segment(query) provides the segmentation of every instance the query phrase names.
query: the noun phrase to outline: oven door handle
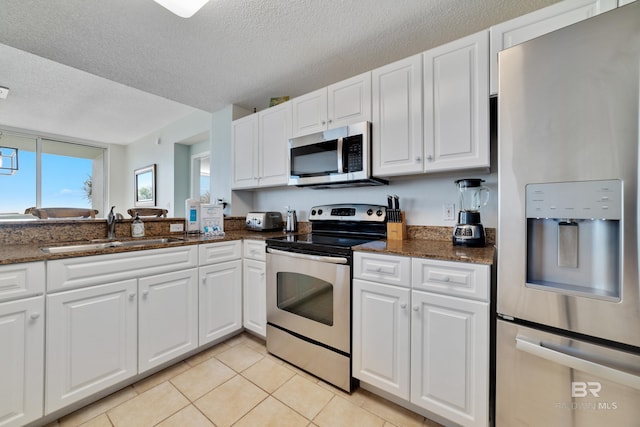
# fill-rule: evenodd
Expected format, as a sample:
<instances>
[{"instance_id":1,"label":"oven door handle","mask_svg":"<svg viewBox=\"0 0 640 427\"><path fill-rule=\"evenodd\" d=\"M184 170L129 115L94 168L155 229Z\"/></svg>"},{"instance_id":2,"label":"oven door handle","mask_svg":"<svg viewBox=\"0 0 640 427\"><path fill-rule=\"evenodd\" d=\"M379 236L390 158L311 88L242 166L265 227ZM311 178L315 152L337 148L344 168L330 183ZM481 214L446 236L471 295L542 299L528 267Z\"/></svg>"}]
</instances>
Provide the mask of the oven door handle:
<instances>
[{"instance_id":1,"label":"oven door handle","mask_svg":"<svg viewBox=\"0 0 640 427\"><path fill-rule=\"evenodd\" d=\"M347 264L349 259L342 257L320 256L316 255L304 254L299 253L267 248L267 252L273 254L286 256L294 258L316 261L328 263L339 264Z\"/></svg>"}]
</instances>

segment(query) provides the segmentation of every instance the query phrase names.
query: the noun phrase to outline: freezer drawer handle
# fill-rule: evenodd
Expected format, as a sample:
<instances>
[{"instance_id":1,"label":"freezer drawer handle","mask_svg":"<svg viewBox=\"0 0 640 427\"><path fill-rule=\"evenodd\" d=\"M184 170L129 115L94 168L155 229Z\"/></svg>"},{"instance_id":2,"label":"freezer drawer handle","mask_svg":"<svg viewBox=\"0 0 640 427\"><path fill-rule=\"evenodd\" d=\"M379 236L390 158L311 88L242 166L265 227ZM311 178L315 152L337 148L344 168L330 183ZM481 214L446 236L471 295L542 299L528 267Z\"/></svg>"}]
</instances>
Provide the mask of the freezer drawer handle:
<instances>
[{"instance_id":1,"label":"freezer drawer handle","mask_svg":"<svg viewBox=\"0 0 640 427\"><path fill-rule=\"evenodd\" d=\"M542 341L520 336L516 336L516 348L520 350L547 360L597 376L635 389L640 390L640 377L620 370L586 360L554 350L544 347Z\"/></svg>"}]
</instances>

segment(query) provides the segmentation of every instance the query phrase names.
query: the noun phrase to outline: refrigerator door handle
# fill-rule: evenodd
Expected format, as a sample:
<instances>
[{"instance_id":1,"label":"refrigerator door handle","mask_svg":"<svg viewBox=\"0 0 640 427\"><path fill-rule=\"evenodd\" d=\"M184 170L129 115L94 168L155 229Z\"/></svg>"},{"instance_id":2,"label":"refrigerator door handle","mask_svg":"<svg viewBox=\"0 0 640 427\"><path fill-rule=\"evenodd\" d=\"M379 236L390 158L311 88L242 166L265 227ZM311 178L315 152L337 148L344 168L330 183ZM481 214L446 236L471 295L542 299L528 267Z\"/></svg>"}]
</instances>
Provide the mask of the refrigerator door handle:
<instances>
[{"instance_id":1,"label":"refrigerator door handle","mask_svg":"<svg viewBox=\"0 0 640 427\"><path fill-rule=\"evenodd\" d=\"M598 376L616 383L640 390L640 376L634 375L624 371L600 364L596 363L555 350L545 347L541 341L519 335L516 338L516 348L532 355L584 372Z\"/></svg>"}]
</instances>

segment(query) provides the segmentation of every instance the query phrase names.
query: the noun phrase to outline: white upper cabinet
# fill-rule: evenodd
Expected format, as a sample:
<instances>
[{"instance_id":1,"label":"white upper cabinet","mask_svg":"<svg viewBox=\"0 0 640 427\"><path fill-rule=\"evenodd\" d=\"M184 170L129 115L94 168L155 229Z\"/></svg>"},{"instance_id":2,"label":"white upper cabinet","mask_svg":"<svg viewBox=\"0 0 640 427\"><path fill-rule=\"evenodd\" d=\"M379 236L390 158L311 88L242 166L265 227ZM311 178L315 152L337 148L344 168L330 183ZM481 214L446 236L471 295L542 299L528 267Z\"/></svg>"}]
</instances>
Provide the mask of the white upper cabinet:
<instances>
[{"instance_id":1,"label":"white upper cabinet","mask_svg":"<svg viewBox=\"0 0 640 427\"><path fill-rule=\"evenodd\" d=\"M616 8L618 0L565 0L544 8L491 27L491 51L490 62L491 84L491 94L498 94L498 52L524 42L602 13Z\"/></svg>"},{"instance_id":2,"label":"white upper cabinet","mask_svg":"<svg viewBox=\"0 0 640 427\"><path fill-rule=\"evenodd\" d=\"M328 128L334 128L365 121L371 121L371 72L368 72L331 85L327 88L328 94Z\"/></svg>"},{"instance_id":3,"label":"white upper cabinet","mask_svg":"<svg viewBox=\"0 0 640 427\"><path fill-rule=\"evenodd\" d=\"M321 131L326 129L327 125L327 88L323 88L313 92L303 95L292 100L292 119L293 123L292 136L296 137Z\"/></svg>"},{"instance_id":4,"label":"white upper cabinet","mask_svg":"<svg viewBox=\"0 0 640 427\"><path fill-rule=\"evenodd\" d=\"M258 186L258 155L259 133L259 119L257 114L253 114L234 121L232 125L232 172L233 176L232 188L236 189L251 188Z\"/></svg>"},{"instance_id":5,"label":"white upper cabinet","mask_svg":"<svg viewBox=\"0 0 640 427\"><path fill-rule=\"evenodd\" d=\"M373 138L372 145L373 157L373 175L380 176L403 175L423 172L422 92L422 55L416 55L379 68L372 72L372 97L373 112L372 116Z\"/></svg>"},{"instance_id":6,"label":"white upper cabinet","mask_svg":"<svg viewBox=\"0 0 640 427\"><path fill-rule=\"evenodd\" d=\"M292 104L292 115L293 125L292 136L297 137L359 122L371 120L371 73L367 72L293 99Z\"/></svg>"},{"instance_id":7,"label":"white upper cabinet","mask_svg":"<svg viewBox=\"0 0 640 427\"><path fill-rule=\"evenodd\" d=\"M489 31L482 31L425 52L423 56L424 88L424 171L431 172L472 168L488 168L490 163L489 106L489 67L488 63L489 47Z\"/></svg>"},{"instance_id":8,"label":"white upper cabinet","mask_svg":"<svg viewBox=\"0 0 640 427\"><path fill-rule=\"evenodd\" d=\"M288 184L288 141L291 135L291 103L287 102L234 121L232 127L233 178L232 189L252 188L284 185Z\"/></svg>"},{"instance_id":9,"label":"white upper cabinet","mask_svg":"<svg viewBox=\"0 0 640 427\"><path fill-rule=\"evenodd\" d=\"M619 0L618 2L618 6L620 7L634 2L637 0Z\"/></svg>"},{"instance_id":10,"label":"white upper cabinet","mask_svg":"<svg viewBox=\"0 0 640 427\"><path fill-rule=\"evenodd\" d=\"M258 152L259 176L259 187L283 185L287 185L289 176L288 153L288 143L291 133L291 103L288 102L283 104L272 107L259 113L259 148Z\"/></svg>"}]
</instances>

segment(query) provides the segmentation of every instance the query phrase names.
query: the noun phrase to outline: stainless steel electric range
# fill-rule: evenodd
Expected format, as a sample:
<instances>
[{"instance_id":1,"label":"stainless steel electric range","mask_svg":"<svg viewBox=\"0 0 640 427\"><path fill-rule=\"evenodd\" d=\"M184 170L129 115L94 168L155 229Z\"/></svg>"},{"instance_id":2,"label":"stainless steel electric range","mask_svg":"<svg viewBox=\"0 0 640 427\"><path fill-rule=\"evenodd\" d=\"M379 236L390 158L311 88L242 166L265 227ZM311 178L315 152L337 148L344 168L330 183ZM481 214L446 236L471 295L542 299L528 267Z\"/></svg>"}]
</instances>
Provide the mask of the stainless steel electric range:
<instances>
[{"instance_id":1,"label":"stainless steel electric range","mask_svg":"<svg viewBox=\"0 0 640 427\"><path fill-rule=\"evenodd\" d=\"M312 233L267 239L267 351L350 393L355 385L351 375L351 303L352 281L352 247L386 237L386 206L359 204L338 204L312 207L309 217L312 226Z\"/></svg>"}]
</instances>

